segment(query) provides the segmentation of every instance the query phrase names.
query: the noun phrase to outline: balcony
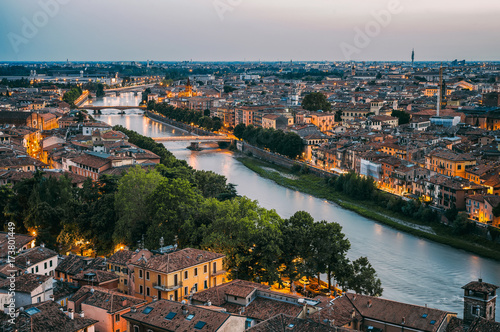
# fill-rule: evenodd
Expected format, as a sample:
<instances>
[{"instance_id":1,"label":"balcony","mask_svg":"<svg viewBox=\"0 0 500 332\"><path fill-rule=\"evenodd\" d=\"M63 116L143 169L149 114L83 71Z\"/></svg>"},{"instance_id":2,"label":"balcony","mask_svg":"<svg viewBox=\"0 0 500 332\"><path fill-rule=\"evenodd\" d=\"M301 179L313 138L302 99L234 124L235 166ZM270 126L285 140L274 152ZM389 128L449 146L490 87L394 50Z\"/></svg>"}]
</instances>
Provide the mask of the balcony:
<instances>
[{"instance_id":1,"label":"balcony","mask_svg":"<svg viewBox=\"0 0 500 332\"><path fill-rule=\"evenodd\" d=\"M163 291L168 292L176 290L182 287L182 282L180 282L176 284L178 285L161 285L157 283L153 283L153 288Z\"/></svg>"},{"instance_id":2,"label":"balcony","mask_svg":"<svg viewBox=\"0 0 500 332\"><path fill-rule=\"evenodd\" d=\"M211 276L217 276L226 274L228 272L225 270L220 270L211 274L213 275Z\"/></svg>"}]
</instances>

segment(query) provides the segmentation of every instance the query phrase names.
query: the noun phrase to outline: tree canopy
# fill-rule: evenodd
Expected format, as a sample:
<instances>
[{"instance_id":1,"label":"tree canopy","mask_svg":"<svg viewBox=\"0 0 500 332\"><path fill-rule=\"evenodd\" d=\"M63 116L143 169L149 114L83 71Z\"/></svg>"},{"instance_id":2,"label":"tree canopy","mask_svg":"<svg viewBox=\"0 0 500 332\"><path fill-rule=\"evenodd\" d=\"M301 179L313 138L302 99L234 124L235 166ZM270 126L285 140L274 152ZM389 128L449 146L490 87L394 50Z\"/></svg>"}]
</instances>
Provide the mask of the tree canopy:
<instances>
[{"instance_id":1,"label":"tree canopy","mask_svg":"<svg viewBox=\"0 0 500 332\"><path fill-rule=\"evenodd\" d=\"M330 111L331 109L331 105L324 94L320 92L313 92L308 94L303 98L302 105L303 108L310 111L314 111L314 112L319 110L326 111Z\"/></svg>"}]
</instances>

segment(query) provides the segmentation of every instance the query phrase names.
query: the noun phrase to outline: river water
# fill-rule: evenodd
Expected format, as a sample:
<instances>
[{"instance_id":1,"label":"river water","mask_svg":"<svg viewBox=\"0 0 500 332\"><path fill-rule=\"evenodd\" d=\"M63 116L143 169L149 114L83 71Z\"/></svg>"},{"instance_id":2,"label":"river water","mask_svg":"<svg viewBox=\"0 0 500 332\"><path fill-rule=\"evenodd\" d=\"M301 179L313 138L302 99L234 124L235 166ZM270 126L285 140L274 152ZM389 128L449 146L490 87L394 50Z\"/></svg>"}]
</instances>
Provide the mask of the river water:
<instances>
[{"instance_id":1,"label":"river water","mask_svg":"<svg viewBox=\"0 0 500 332\"><path fill-rule=\"evenodd\" d=\"M226 177L228 181L237 185L238 193L258 201L260 205L268 209L274 209L284 218L290 217L297 211L303 210L308 212L317 220L325 220L339 223L352 245L348 255L351 260L365 255L375 268L384 288L383 298L446 310L458 313L459 318L463 316L462 286L481 277L486 282L500 285L500 263L489 259L482 258L473 254L398 231L341 208L333 203L277 185L272 181L261 177L247 168L235 159L233 153L217 149L209 149L197 152L186 149L188 142L169 142L164 144L177 158L185 160L196 169L213 171ZM157 123L142 115L141 110L130 110L124 115L119 115L117 110L103 110L101 115L95 117L112 125L121 125L144 135L156 137L186 135L182 131L165 124ZM94 105L127 105L131 100L130 94L123 94L119 97L107 97L102 100L94 100ZM500 305L496 313L500 318Z\"/></svg>"}]
</instances>

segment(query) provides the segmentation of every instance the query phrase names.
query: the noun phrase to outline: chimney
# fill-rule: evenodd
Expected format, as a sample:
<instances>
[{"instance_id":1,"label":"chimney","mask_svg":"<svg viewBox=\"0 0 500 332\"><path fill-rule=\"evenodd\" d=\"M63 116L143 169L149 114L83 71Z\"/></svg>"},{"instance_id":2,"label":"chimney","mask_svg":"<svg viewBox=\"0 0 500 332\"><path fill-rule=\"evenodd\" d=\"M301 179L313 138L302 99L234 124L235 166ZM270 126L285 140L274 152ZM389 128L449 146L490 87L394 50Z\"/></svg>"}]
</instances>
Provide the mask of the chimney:
<instances>
[{"instance_id":1,"label":"chimney","mask_svg":"<svg viewBox=\"0 0 500 332\"><path fill-rule=\"evenodd\" d=\"M188 313L188 311L186 305L184 305L180 308L182 309L182 313L185 317Z\"/></svg>"},{"instance_id":2,"label":"chimney","mask_svg":"<svg viewBox=\"0 0 500 332\"><path fill-rule=\"evenodd\" d=\"M157 300L157 296L153 296L152 302L156 302Z\"/></svg>"},{"instance_id":3,"label":"chimney","mask_svg":"<svg viewBox=\"0 0 500 332\"><path fill-rule=\"evenodd\" d=\"M46 244L42 243L39 245L43 248L45 248L45 245Z\"/></svg>"},{"instance_id":4,"label":"chimney","mask_svg":"<svg viewBox=\"0 0 500 332\"><path fill-rule=\"evenodd\" d=\"M400 324L404 325L405 323L405 317L402 317L402 323Z\"/></svg>"},{"instance_id":5,"label":"chimney","mask_svg":"<svg viewBox=\"0 0 500 332\"><path fill-rule=\"evenodd\" d=\"M83 318L84 318L84 311L81 311L80 313L80 317Z\"/></svg>"},{"instance_id":6,"label":"chimney","mask_svg":"<svg viewBox=\"0 0 500 332\"><path fill-rule=\"evenodd\" d=\"M53 301L55 301L55 299L54 295L50 295L50 299Z\"/></svg>"},{"instance_id":7,"label":"chimney","mask_svg":"<svg viewBox=\"0 0 500 332\"><path fill-rule=\"evenodd\" d=\"M483 282L481 277L480 279L479 277L478 282L482 283Z\"/></svg>"},{"instance_id":8,"label":"chimney","mask_svg":"<svg viewBox=\"0 0 500 332\"><path fill-rule=\"evenodd\" d=\"M372 302L373 301L369 300L367 302L367 307L370 308L372 306Z\"/></svg>"},{"instance_id":9,"label":"chimney","mask_svg":"<svg viewBox=\"0 0 500 332\"><path fill-rule=\"evenodd\" d=\"M70 319L74 319L74 314L73 309L69 308L68 311L68 315Z\"/></svg>"},{"instance_id":10,"label":"chimney","mask_svg":"<svg viewBox=\"0 0 500 332\"><path fill-rule=\"evenodd\" d=\"M134 313L137 312L137 308L134 306L133 305L130 309L130 312Z\"/></svg>"},{"instance_id":11,"label":"chimney","mask_svg":"<svg viewBox=\"0 0 500 332\"><path fill-rule=\"evenodd\" d=\"M27 260L26 265L29 266L31 265L31 261L29 260Z\"/></svg>"}]
</instances>

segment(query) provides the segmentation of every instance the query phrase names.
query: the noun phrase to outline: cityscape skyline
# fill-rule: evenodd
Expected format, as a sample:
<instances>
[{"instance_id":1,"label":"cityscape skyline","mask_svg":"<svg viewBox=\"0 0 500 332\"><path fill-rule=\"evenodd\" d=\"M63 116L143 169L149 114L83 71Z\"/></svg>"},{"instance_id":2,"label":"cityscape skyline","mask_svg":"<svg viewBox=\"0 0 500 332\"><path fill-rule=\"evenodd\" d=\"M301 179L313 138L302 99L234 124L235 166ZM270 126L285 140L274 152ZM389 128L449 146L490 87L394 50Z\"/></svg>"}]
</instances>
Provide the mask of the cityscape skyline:
<instances>
[{"instance_id":1,"label":"cityscape skyline","mask_svg":"<svg viewBox=\"0 0 500 332\"><path fill-rule=\"evenodd\" d=\"M414 47L416 61L450 61L455 59L471 61L499 61L500 45L494 43L497 24L496 19L500 13L500 3L488 0L480 0L472 7L470 2L458 2L442 1L438 3L427 0L416 3L402 0L372 1L368 3L341 1L333 2L321 0L311 2L278 0L271 2L234 0L194 1L186 3L148 1L142 2L110 0L105 3L90 1L84 3L68 0L42 0L28 4L6 3L1 13L0 33L3 46L0 51L0 61L101 61L126 60L145 61L150 58L159 61L289 61L350 61L409 61L411 52ZM148 43L143 42L146 35Z\"/></svg>"}]
</instances>

